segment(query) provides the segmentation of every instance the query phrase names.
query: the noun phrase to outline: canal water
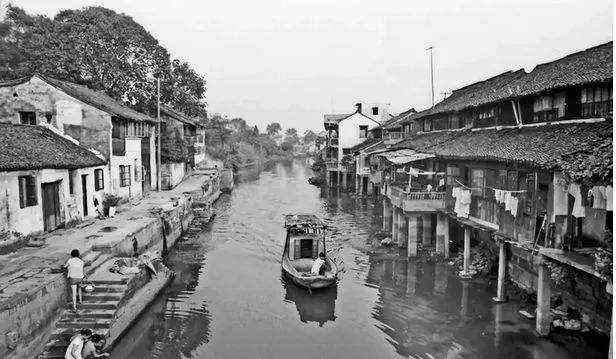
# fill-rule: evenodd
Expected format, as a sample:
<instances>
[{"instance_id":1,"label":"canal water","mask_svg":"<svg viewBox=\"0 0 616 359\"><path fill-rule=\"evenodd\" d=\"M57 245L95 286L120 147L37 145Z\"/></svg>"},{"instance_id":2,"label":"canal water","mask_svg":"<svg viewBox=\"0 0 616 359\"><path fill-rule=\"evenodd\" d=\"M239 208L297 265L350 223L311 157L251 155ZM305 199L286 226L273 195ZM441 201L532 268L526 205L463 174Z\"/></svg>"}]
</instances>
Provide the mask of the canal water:
<instances>
[{"instance_id":1,"label":"canal water","mask_svg":"<svg viewBox=\"0 0 616 359\"><path fill-rule=\"evenodd\" d=\"M325 193L306 183L311 171L302 162L277 163L260 173L256 171L242 173L233 193L222 197L217 204L218 215L199 236L182 240L170 252L167 265L177 273L174 281L145 312L114 349L111 358L269 358L603 358L607 354L577 341L559 344L534 336L533 322L520 319L515 302L497 305L490 301L496 289L482 282L460 282L446 265L418 263L382 249L373 236L381 226L381 208L370 201L357 199L345 194ZM310 294L281 279L280 261L283 241L283 214L296 211L316 213L334 228L328 236L328 246L344 270L338 286Z\"/></svg>"}]
</instances>

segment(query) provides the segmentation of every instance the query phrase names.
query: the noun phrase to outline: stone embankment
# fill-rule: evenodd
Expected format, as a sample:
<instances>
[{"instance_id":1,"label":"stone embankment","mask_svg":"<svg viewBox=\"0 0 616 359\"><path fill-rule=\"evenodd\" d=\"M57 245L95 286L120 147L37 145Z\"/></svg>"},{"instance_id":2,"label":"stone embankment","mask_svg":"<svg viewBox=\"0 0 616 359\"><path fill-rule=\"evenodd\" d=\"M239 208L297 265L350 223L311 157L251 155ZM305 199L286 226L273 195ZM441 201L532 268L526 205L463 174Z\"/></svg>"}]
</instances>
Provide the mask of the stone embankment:
<instances>
[{"instance_id":1,"label":"stone embankment","mask_svg":"<svg viewBox=\"0 0 616 359\"><path fill-rule=\"evenodd\" d=\"M110 272L109 268L119 258L133 257L145 252L161 254L168 250L190 225L196 213L208 218L197 218L196 223L203 224L212 216L211 208L203 209L204 203L216 201L221 191L218 186L207 186L205 193L203 183L211 180L210 176L192 175L171 191L153 192L139 200L121 207L114 218L87 220L73 228L59 230L39 236L37 243L43 243L40 247L23 247L0 257L0 357L13 359L22 358L33 358L43 351L42 358L60 358L71 334L81 328L90 328L107 336L107 345L111 345L171 279L172 273L159 262L154 262L158 272L155 276L144 268L137 274L125 276ZM82 308L77 315L69 311L69 290L65 276L57 270L65 263L71 249L79 249L86 264L86 281L93 285L94 291L85 295ZM201 211L192 211L194 197L199 201Z\"/></svg>"}]
</instances>

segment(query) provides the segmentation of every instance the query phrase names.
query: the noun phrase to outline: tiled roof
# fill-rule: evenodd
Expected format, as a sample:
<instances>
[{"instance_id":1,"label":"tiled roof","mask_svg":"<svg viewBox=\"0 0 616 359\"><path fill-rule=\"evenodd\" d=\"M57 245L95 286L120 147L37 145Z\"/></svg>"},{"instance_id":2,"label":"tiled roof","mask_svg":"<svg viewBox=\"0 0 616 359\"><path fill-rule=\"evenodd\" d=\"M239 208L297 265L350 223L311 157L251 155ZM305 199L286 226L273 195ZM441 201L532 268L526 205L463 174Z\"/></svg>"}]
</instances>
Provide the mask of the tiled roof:
<instances>
[{"instance_id":1,"label":"tiled roof","mask_svg":"<svg viewBox=\"0 0 616 359\"><path fill-rule=\"evenodd\" d=\"M386 129L392 128L398 125L403 121L404 121L407 116L417 112L414 108L409 108L411 109L406 110L395 116L394 116L383 124L382 127Z\"/></svg>"},{"instance_id":2,"label":"tiled roof","mask_svg":"<svg viewBox=\"0 0 616 359\"><path fill-rule=\"evenodd\" d=\"M612 136L613 126L610 120L602 122L567 122L538 126L527 126L510 128L489 128L478 130L437 131L417 134L393 146L391 149L408 148L421 152L433 154L442 158L479 161L492 161L521 164L544 169L561 168L573 178L593 178L611 182L612 166ZM593 165L588 168L588 161Z\"/></svg>"},{"instance_id":3,"label":"tiled roof","mask_svg":"<svg viewBox=\"0 0 616 359\"><path fill-rule=\"evenodd\" d=\"M525 75L524 69L513 72L511 70L485 80L474 83L453 91L451 95L435 105L433 111L435 113L458 111L466 108L479 106L511 96L512 92L509 86L511 82Z\"/></svg>"},{"instance_id":4,"label":"tiled roof","mask_svg":"<svg viewBox=\"0 0 616 359\"><path fill-rule=\"evenodd\" d=\"M337 123L345 119L354 114L355 113L351 113L349 114L324 114L324 122Z\"/></svg>"},{"instance_id":5,"label":"tiled roof","mask_svg":"<svg viewBox=\"0 0 616 359\"><path fill-rule=\"evenodd\" d=\"M514 91L514 96L525 96L549 90L589 83L593 83L609 81L613 78L613 42L612 41L581 51L574 53L554 61L538 65L529 73L514 83L515 86Z\"/></svg>"},{"instance_id":6,"label":"tiled roof","mask_svg":"<svg viewBox=\"0 0 616 359\"><path fill-rule=\"evenodd\" d=\"M613 43L610 42L578 52L574 53L554 61L538 65L528 74L522 69L515 71L508 71L488 79L470 84L453 91L451 95L431 108L420 112L403 121L407 122L430 115L458 111L471 107L476 107L512 98L532 95L555 89L591 83L610 81L613 77Z\"/></svg>"},{"instance_id":7,"label":"tiled roof","mask_svg":"<svg viewBox=\"0 0 616 359\"><path fill-rule=\"evenodd\" d=\"M104 165L105 162L90 151L55 133L49 129L41 126L0 123L0 171L10 171L32 169L72 169Z\"/></svg>"},{"instance_id":8,"label":"tiled roof","mask_svg":"<svg viewBox=\"0 0 616 359\"><path fill-rule=\"evenodd\" d=\"M354 146L349 149L351 154L373 145L383 140L379 138L370 138L368 139L367 139L361 143Z\"/></svg>"},{"instance_id":9,"label":"tiled roof","mask_svg":"<svg viewBox=\"0 0 616 359\"><path fill-rule=\"evenodd\" d=\"M184 123L192 125L196 125L196 121L170 107L165 105L161 105L160 109L162 114L164 114L177 120Z\"/></svg>"},{"instance_id":10,"label":"tiled roof","mask_svg":"<svg viewBox=\"0 0 616 359\"><path fill-rule=\"evenodd\" d=\"M73 97L103 111L115 116L117 116L136 121L152 122L156 122L154 119L142 113L136 111L120 103L101 91L92 90L85 86L51 78L46 76L36 75L51 85Z\"/></svg>"}]
</instances>

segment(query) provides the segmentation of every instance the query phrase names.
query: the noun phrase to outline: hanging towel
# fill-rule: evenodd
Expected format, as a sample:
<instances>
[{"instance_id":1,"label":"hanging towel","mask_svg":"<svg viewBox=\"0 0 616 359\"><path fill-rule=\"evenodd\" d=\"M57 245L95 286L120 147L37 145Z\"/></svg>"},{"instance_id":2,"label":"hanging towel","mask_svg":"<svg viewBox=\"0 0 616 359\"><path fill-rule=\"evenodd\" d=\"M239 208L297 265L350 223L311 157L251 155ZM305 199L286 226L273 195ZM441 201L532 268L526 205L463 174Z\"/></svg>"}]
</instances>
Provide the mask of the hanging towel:
<instances>
[{"instance_id":1,"label":"hanging towel","mask_svg":"<svg viewBox=\"0 0 616 359\"><path fill-rule=\"evenodd\" d=\"M444 178L440 178L438 184L439 187L443 187L445 184L445 180Z\"/></svg>"},{"instance_id":2,"label":"hanging towel","mask_svg":"<svg viewBox=\"0 0 616 359\"><path fill-rule=\"evenodd\" d=\"M606 189L606 210L611 211L613 210L613 190L612 186L607 186Z\"/></svg>"},{"instance_id":3,"label":"hanging towel","mask_svg":"<svg viewBox=\"0 0 616 359\"><path fill-rule=\"evenodd\" d=\"M504 197L505 210L510 212L514 217L514 219L517 215L518 206L519 202L518 198L514 196L511 192L505 190Z\"/></svg>"},{"instance_id":4,"label":"hanging towel","mask_svg":"<svg viewBox=\"0 0 616 359\"><path fill-rule=\"evenodd\" d=\"M593 200L592 207L596 209L606 209L606 187L604 186L595 186L589 191L589 195L592 195Z\"/></svg>"},{"instance_id":5,"label":"hanging towel","mask_svg":"<svg viewBox=\"0 0 616 359\"><path fill-rule=\"evenodd\" d=\"M467 218L470 211L471 191L460 187L454 187L452 194L456 199L454 207L454 211L457 216Z\"/></svg>"},{"instance_id":6,"label":"hanging towel","mask_svg":"<svg viewBox=\"0 0 616 359\"><path fill-rule=\"evenodd\" d=\"M568 195L567 197L568 189L568 185L560 172L554 172L554 179L553 183L554 187L554 197L553 202L554 214L555 216L564 215L568 215Z\"/></svg>"},{"instance_id":7,"label":"hanging towel","mask_svg":"<svg viewBox=\"0 0 616 359\"><path fill-rule=\"evenodd\" d=\"M579 185L575 183L570 183L568 193L574 197L574 202L573 209L571 215L572 215L578 218L582 218L585 217L585 208L583 205L581 191Z\"/></svg>"}]
</instances>

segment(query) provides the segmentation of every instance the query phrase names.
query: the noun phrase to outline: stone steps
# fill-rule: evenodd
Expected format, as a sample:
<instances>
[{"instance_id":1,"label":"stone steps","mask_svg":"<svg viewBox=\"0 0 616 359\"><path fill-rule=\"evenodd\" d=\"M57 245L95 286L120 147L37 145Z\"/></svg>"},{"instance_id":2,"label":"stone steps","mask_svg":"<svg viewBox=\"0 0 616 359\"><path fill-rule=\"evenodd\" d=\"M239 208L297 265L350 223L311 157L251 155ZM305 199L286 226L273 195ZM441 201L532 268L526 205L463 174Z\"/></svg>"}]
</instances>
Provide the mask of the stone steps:
<instances>
[{"instance_id":1,"label":"stone steps","mask_svg":"<svg viewBox=\"0 0 616 359\"><path fill-rule=\"evenodd\" d=\"M121 278L112 280L84 280L83 285L91 284L95 289L91 292L82 292L83 303L78 304L78 313L74 313L71 309L71 303L67 305L68 309L61 313L55 329L43 352L38 359L59 359L64 358L65 352L72 336L81 329L87 328L96 333L101 334L107 337L111 326L116 318L117 309L128 287L128 278ZM91 252L85 256L91 263L87 268L86 275L91 275L102 265L110 259L111 255L95 252Z\"/></svg>"}]
</instances>

